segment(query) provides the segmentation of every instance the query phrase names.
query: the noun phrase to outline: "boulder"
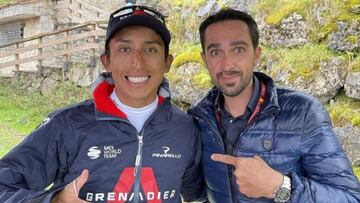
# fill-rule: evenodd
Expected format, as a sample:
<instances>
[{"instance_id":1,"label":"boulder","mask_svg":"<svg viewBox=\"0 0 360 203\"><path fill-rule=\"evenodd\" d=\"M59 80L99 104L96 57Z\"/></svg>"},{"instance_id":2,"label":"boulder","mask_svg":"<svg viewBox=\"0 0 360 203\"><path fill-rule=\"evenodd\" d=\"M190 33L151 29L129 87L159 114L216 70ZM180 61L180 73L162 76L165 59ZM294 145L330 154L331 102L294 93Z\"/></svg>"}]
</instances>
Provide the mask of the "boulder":
<instances>
[{"instance_id":1,"label":"boulder","mask_svg":"<svg viewBox=\"0 0 360 203\"><path fill-rule=\"evenodd\" d=\"M334 130L338 136L340 142L348 157L353 165L360 162L360 128L349 124L343 127L338 127L334 128Z\"/></svg>"},{"instance_id":2,"label":"boulder","mask_svg":"<svg viewBox=\"0 0 360 203\"><path fill-rule=\"evenodd\" d=\"M308 27L306 23L304 18L300 15L296 13L290 14L290 16L283 20L279 26L274 26L266 24L265 17L257 17L258 26L259 28L260 40L264 45L272 47L294 47L306 44L308 41L309 43Z\"/></svg>"},{"instance_id":3,"label":"boulder","mask_svg":"<svg viewBox=\"0 0 360 203\"><path fill-rule=\"evenodd\" d=\"M345 88L345 92L347 96L352 98L359 99L360 99L360 72L349 72L347 75L344 87Z\"/></svg>"},{"instance_id":4,"label":"boulder","mask_svg":"<svg viewBox=\"0 0 360 203\"><path fill-rule=\"evenodd\" d=\"M174 70L176 76L179 76L174 80L170 80L170 88L172 95L173 100L177 100L188 104L192 104L199 100L200 98L204 97L208 90L208 89L203 87L199 87L195 85L192 79L195 75L199 74L201 70L201 65L197 63L187 63Z\"/></svg>"},{"instance_id":5,"label":"boulder","mask_svg":"<svg viewBox=\"0 0 360 203\"><path fill-rule=\"evenodd\" d=\"M330 33L328 43L329 48L335 51L359 51L360 49L360 22L358 22L354 20L355 21L349 22L343 22L341 21L337 22L337 31L335 32Z\"/></svg>"}]
</instances>

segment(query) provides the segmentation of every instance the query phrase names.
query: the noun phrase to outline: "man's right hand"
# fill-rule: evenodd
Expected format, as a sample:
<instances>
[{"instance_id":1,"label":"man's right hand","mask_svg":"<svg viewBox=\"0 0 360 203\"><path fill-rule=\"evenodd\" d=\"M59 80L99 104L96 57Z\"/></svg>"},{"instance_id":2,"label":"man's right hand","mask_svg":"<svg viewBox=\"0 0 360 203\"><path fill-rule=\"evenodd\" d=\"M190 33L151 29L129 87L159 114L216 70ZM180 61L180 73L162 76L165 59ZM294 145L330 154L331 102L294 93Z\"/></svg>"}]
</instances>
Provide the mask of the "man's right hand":
<instances>
[{"instance_id":1,"label":"man's right hand","mask_svg":"<svg viewBox=\"0 0 360 203\"><path fill-rule=\"evenodd\" d=\"M86 169L84 169L81 174L80 176L79 176L65 187L62 191L57 194L51 201L51 203L87 203L87 201L85 201L79 198L78 195L78 194L80 190L87 181L89 175L89 171Z\"/></svg>"}]
</instances>

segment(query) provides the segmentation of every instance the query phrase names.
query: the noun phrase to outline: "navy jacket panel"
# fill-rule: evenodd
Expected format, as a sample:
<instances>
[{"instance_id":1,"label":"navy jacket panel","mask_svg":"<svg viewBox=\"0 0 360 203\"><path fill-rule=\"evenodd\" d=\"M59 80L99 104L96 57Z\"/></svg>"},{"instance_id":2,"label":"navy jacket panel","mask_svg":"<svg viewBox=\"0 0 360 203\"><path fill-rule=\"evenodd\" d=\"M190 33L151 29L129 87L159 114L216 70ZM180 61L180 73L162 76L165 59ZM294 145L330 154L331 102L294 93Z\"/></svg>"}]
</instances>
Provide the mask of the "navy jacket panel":
<instances>
[{"instance_id":1,"label":"navy jacket panel","mask_svg":"<svg viewBox=\"0 0 360 203\"><path fill-rule=\"evenodd\" d=\"M351 203L360 202L360 184L353 172L350 164L332 128L328 113L317 99L307 94L280 87L275 87L271 79L265 75L260 73L254 74L267 85L267 101L262 111L256 115L254 119L243 132L239 132L239 138L233 155L247 157L257 155L261 156L272 168L290 177L292 181L292 194L290 202L298 203L307 202L335 202ZM189 114L193 115L199 125L202 143L202 166L210 202L255 202L273 202L273 200L264 198L248 198L237 190L236 196L231 196L231 187L237 187L229 182L229 171L225 164L213 161L209 157L214 153L225 153L224 146L220 133L217 128L217 123L215 115L214 103L218 90L214 87L205 98L189 110Z\"/></svg>"}]
</instances>

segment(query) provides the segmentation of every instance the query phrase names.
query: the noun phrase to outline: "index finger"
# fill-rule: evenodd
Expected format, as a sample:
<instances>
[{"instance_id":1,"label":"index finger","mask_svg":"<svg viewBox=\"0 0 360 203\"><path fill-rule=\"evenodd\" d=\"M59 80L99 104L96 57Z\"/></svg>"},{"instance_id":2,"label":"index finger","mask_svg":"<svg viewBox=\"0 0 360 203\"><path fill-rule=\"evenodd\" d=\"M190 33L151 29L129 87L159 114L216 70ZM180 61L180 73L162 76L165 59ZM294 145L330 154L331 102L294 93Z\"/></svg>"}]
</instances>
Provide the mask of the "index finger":
<instances>
[{"instance_id":1,"label":"index finger","mask_svg":"<svg viewBox=\"0 0 360 203\"><path fill-rule=\"evenodd\" d=\"M220 162L234 166L236 166L236 162L237 158L233 156L221 154L212 154L211 157L212 160Z\"/></svg>"}]
</instances>

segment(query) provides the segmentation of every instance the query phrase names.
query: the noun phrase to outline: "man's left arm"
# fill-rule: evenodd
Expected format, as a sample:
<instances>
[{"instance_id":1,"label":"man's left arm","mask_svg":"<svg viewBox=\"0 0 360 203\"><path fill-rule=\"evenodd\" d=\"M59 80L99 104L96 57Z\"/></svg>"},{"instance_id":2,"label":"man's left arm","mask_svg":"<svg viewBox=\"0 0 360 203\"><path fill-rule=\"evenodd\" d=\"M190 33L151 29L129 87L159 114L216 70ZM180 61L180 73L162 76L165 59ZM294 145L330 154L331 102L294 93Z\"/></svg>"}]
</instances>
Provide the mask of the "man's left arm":
<instances>
[{"instance_id":1,"label":"man's left arm","mask_svg":"<svg viewBox=\"0 0 360 203\"><path fill-rule=\"evenodd\" d=\"M349 203L360 202L360 184L353 172L351 165L342 148L332 128L328 114L322 105L317 101L313 101L310 106L304 119L305 122L302 135L301 152L301 163L304 170L304 175L300 175L295 173L291 174L283 174L273 169L259 156L251 157L234 157L229 155L213 154L211 158L216 161L231 165L235 168L234 173L240 192L248 197L257 198L263 197L270 198L274 198L274 192L282 183L284 179L284 175L287 175L291 180L291 195L290 202L317 202L336 203L340 202L345 203Z\"/></svg>"},{"instance_id":2,"label":"man's left arm","mask_svg":"<svg viewBox=\"0 0 360 203\"><path fill-rule=\"evenodd\" d=\"M302 159L301 160L305 172L303 176L300 176L296 174L291 174L292 184L292 198L293 202L338 202L347 203L360 202L360 184L353 172L350 162L346 156L334 132L327 112L321 103L314 100L309 107L305 120L302 137L301 148Z\"/></svg>"}]
</instances>

